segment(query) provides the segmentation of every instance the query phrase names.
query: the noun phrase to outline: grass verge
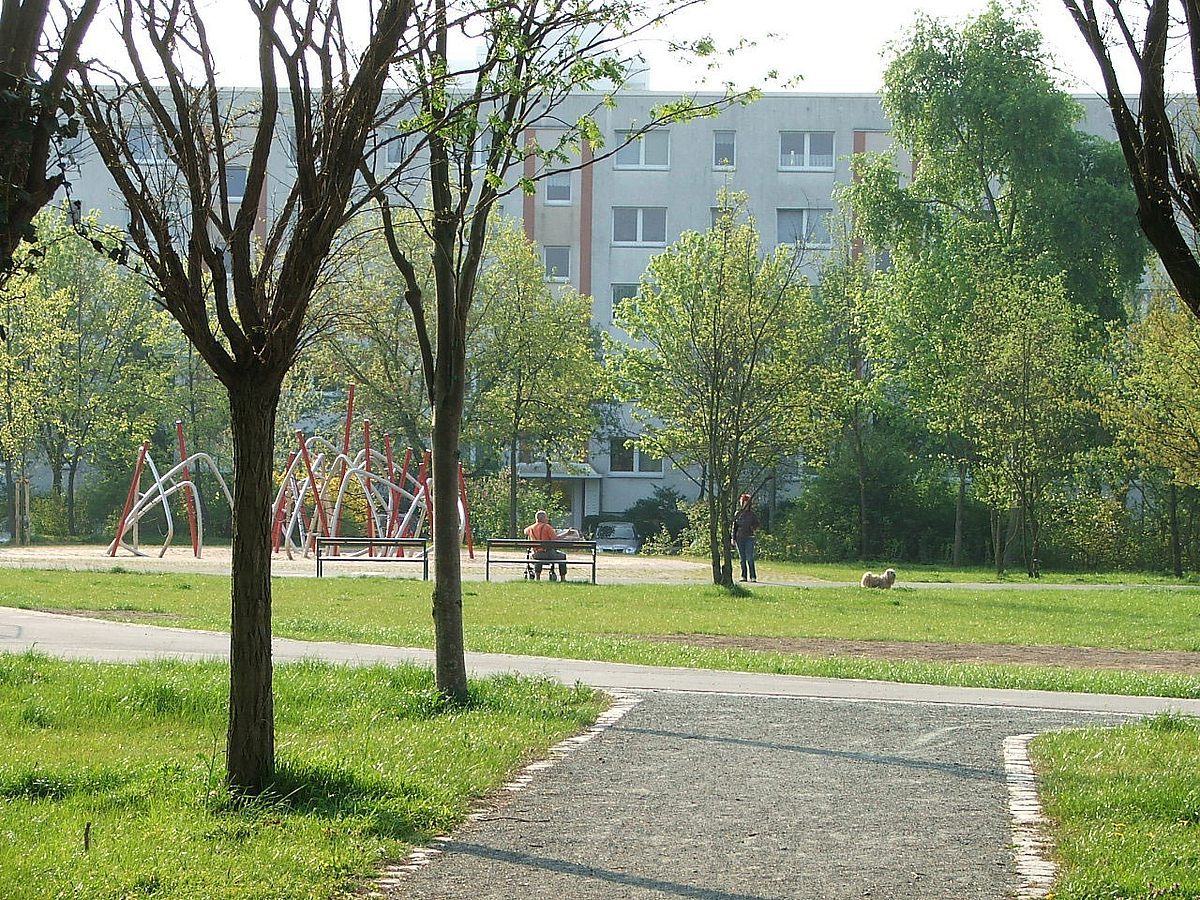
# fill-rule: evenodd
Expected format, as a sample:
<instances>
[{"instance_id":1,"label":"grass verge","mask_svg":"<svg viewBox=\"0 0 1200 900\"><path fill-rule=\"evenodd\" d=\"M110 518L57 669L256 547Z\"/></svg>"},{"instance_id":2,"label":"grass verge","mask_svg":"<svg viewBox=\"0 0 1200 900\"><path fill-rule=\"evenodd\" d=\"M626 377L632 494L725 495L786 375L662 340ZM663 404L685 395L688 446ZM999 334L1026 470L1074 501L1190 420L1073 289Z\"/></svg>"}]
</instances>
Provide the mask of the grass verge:
<instances>
[{"instance_id":1,"label":"grass verge","mask_svg":"<svg viewBox=\"0 0 1200 900\"><path fill-rule=\"evenodd\" d=\"M523 762L592 722L603 703L594 691L537 680L503 677L471 682L469 702L459 707L440 702L429 671L412 666L351 668L308 662L275 666L278 774L272 793L251 803L233 804L222 785L228 668L219 664L166 661L129 666L56 661L31 654L0 656L0 866L0 895L8 900L108 898L170 900L308 900L349 895L371 877L380 860L402 857L410 847L461 823L471 799L490 792Z\"/></svg>"},{"instance_id":2,"label":"grass verge","mask_svg":"<svg viewBox=\"0 0 1200 900\"><path fill-rule=\"evenodd\" d=\"M1019 666L874 661L681 646L638 639L637 634L699 634L1071 646L1151 650L1199 650L1200 592L1153 588L1094 591L1063 589L1005 591L964 589L867 591L856 588L820 588L759 585L747 592L700 585L469 582L464 585L465 639L470 650L660 665L989 687L1200 698L1200 676ZM222 631L228 629L228 579L216 576L0 569L0 605L101 611L113 618ZM278 579L274 586L274 633L281 637L420 647L432 647L428 584L412 579L367 578Z\"/></svg>"},{"instance_id":3,"label":"grass verge","mask_svg":"<svg viewBox=\"0 0 1200 900\"><path fill-rule=\"evenodd\" d=\"M1031 745L1031 754L1039 775L1039 789L1045 811L1051 819L1057 857L1062 867L1053 895L1056 900L1179 898L1200 896L1200 776L1195 763L1200 750L1200 720L1168 715L1116 728L1097 728L1040 735Z\"/></svg>"}]
</instances>

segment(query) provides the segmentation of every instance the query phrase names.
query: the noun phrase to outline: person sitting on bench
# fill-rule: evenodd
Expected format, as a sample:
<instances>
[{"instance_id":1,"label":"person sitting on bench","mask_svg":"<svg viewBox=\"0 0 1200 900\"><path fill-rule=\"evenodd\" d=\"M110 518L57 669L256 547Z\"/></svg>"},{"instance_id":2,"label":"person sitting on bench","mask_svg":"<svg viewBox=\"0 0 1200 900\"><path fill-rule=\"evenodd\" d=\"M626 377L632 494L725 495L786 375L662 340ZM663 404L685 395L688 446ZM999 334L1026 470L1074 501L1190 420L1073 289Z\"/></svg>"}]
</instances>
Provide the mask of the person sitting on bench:
<instances>
[{"instance_id":1,"label":"person sitting on bench","mask_svg":"<svg viewBox=\"0 0 1200 900\"><path fill-rule=\"evenodd\" d=\"M549 541L579 539L579 532L572 527L559 532L549 523L546 511L538 510L536 514L536 521L524 529L525 536L532 541ZM540 581L543 562L550 561L550 580L555 581L554 562L558 562L560 580L565 581L567 566L565 562L559 562L567 559L567 554L557 548L541 547L533 547L533 554L535 579Z\"/></svg>"}]
</instances>

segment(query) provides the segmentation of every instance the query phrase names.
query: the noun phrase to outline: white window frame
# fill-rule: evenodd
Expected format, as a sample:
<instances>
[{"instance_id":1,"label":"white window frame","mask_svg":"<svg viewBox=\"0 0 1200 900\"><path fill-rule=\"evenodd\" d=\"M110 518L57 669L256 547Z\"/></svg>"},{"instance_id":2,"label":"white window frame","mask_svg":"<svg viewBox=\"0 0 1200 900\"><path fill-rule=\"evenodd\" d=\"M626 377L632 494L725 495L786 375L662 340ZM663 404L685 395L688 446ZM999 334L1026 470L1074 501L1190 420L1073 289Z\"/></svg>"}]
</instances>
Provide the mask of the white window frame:
<instances>
[{"instance_id":1,"label":"white window frame","mask_svg":"<svg viewBox=\"0 0 1200 900\"><path fill-rule=\"evenodd\" d=\"M779 169L787 171L834 171L836 167L836 133L831 131L814 131L780 130L779 135ZM811 144L813 135L828 135L831 139L832 147L828 163L814 164ZM798 153L791 151L785 160L783 148L786 135L803 135L803 150Z\"/></svg>"},{"instance_id":2,"label":"white window frame","mask_svg":"<svg viewBox=\"0 0 1200 900\"><path fill-rule=\"evenodd\" d=\"M573 202L573 183L571 171L553 172L545 178L544 204L550 206L570 206ZM562 192L565 188L565 196L552 197L552 191L556 190Z\"/></svg>"},{"instance_id":3,"label":"white window frame","mask_svg":"<svg viewBox=\"0 0 1200 900\"><path fill-rule=\"evenodd\" d=\"M828 225L828 217L833 211L829 209L791 207L793 208L777 208L777 244L783 245L819 248L828 248L832 246L832 236L829 232ZM783 213L799 213L801 217L801 234L804 239L797 241L790 241L785 239L780 226ZM811 241L814 230L821 225L823 219L826 241Z\"/></svg>"},{"instance_id":4,"label":"white window frame","mask_svg":"<svg viewBox=\"0 0 1200 900\"><path fill-rule=\"evenodd\" d=\"M651 457L639 448L628 446L633 438L610 438L609 449L609 475L621 477L662 477L666 470L665 459ZM626 445L631 455L631 469L613 469L613 447L617 444ZM652 467L647 468L643 466L643 459L652 461ZM654 462L658 467L653 467Z\"/></svg>"},{"instance_id":5,"label":"white window frame","mask_svg":"<svg viewBox=\"0 0 1200 900\"><path fill-rule=\"evenodd\" d=\"M613 157L614 168L636 170L670 170L670 131L663 129L653 129L644 133L640 137L629 140L634 130L617 130L616 135L616 144L619 148ZM665 161L649 163L646 160L649 142L656 142L661 138L665 143ZM629 158L636 153L636 160Z\"/></svg>"},{"instance_id":6,"label":"white window frame","mask_svg":"<svg viewBox=\"0 0 1200 900\"><path fill-rule=\"evenodd\" d=\"M732 130L714 130L713 135L713 169L718 170L731 170L736 168L736 156L737 152L736 141L736 131ZM732 147L732 157L727 159L718 157L718 135L727 135L731 137L729 142Z\"/></svg>"},{"instance_id":7,"label":"white window frame","mask_svg":"<svg viewBox=\"0 0 1200 900\"><path fill-rule=\"evenodd\" d=\"M569 282L571 275L571 247L567 245L546 245L543 249L543 257L545 277L548 282L562 283ZM551 266L551 251L560 251L565 254L565 272L558 266Z\"/></svg>"},{"instance_id":8,"label":"white window frame","mask_svg":"<svg viewBox=\"0 0 1200 900\"><path fill-rule=\"evenodd\" d=\"M667 207L626 207L613 207L613 226L612 237L614 246L665 246L667 242ZM617 211L632 210L636 211L636 237L632 240L623 240L617 238ZM648 210L663 211L663 231L662 238L650 240L645 237L645 214Z\"/></svg>"}]
</instances>

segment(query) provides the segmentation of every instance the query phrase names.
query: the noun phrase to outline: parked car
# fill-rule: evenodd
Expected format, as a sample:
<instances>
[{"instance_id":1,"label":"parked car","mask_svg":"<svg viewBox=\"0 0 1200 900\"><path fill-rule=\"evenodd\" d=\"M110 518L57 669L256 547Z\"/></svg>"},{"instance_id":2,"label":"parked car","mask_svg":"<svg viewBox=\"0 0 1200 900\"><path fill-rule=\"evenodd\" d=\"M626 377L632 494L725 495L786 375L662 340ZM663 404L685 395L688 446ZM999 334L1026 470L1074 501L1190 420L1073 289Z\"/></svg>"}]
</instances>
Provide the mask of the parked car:
<instances>
[{"instance_id":1,"label":"parked car","mask_svg":"<svg viewBox=\"0 0 1200 900\"><path fill-rule=\"evenodd\" d=\"M618 552L630 554L636 553L640 547L633 523L617 521L600 523L596 526L595 535L598 551L605 552Z\"/></svg>"}]
</instances>

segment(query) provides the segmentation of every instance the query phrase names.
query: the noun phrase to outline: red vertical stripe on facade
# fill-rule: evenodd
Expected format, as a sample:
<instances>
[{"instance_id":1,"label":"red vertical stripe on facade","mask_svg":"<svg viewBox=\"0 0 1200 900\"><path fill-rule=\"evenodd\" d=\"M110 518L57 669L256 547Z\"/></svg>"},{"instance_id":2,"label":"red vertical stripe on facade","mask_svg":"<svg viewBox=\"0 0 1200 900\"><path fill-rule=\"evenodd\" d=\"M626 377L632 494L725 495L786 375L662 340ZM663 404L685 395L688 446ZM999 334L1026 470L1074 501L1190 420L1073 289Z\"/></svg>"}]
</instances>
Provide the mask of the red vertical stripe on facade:
<instances>
[{"instance_id":1,"label":"red vertical stripe on facade","mask_svg":"<svg viewBox=\"0 0 1200 900\"><path fill-rule=\"evenodd\" d=\"M590 296L592 292L592 274L591 270L593 214L593 149L590 142L584 140L581 150L581 154L583 166L580 173L581 179L579 253L580 263L579 290L582 294Z\"/></svg>"}]
</instances>

